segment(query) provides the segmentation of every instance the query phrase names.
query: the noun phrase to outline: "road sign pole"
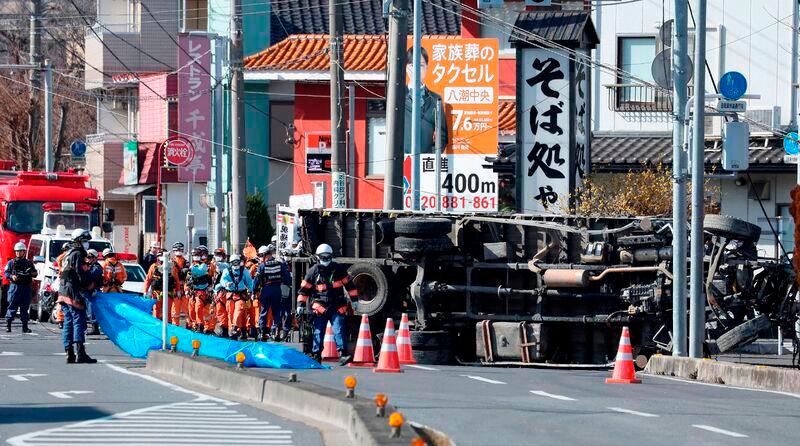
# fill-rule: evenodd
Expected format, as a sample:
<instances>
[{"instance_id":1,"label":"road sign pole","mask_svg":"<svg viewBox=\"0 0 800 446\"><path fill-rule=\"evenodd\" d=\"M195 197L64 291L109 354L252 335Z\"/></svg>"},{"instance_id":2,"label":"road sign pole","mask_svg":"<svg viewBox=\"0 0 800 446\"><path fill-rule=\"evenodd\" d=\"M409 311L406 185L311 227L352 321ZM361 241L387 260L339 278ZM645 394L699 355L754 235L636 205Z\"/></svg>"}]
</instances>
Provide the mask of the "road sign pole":
<instances>
[{"instance_id":1,"label":"road sign pole","mask_svg":"<svg viewBox=\"0 0 800 446\"><path fill-rule=\"evenodd\" d=\"M701 358L703 354L703 344L705 337L705 301L703 293L704 251L703 219L704 215L704 143L705 91L706 13L706 0L697 0L697 16L695 38L694 81L695 92L694 99L694 104L692 146L692 180L691 245L690 300L689 356L693 358Z\"/></svg>"},{"instance_id":2,"label":"road sign pole","mask_svg":"<svg viewBox=\"0 0 800 446\"><path fill-rule=\"evenodd\" d=\"M685 0L674 0L675 12L673 54L674 106L673 145L673 222L672 226L673 270L673 313L672 356L686 356L686 313L687 307L686 258L687 237L686 220L686 155L683 149L685 110L683 106L687 100L687 77L684 73L688 70L687 17L687 4Z\"/></svg>"},{"instance_id":3,"label":"road sign pole","mask_svg":"<svg viewBox=\"0 0 800 446\"><path fill-rule=\"evenodd\" d=\"M169 294L168 296L170 273L171 271L168 252L164 251L162 255L162 264L163 268L162 275L163 278L162 283L162 350L167 351L167 327L169 315Z\"/></svg>"},{"instance_id":4,"label":"road sign pole","mask_svg":"<svg viewBox=\"0 0 800 446\"><path fill-rule=\"evenodd\" d=\"M193 238L192 236L194 224L193 203L192 204L193 196L193 182L188 180L187 185L187 212L186 219L187 233L186 254L191 254Z\"/></svg>"},{"instance_id":5,"label":"road sign pole","mask_svg":"<svg viewBox=\"0 0 800 446\"><path fill-rule=\"evenodd\" d=\"M44 60L44 115L45 119L44 132L45 141L44 142L45 168L45 172L51 172L53 166L51 156L52 158L52 91L53 87L52 72L52 67L49 59Z\"/></svg>"}]
</instances>

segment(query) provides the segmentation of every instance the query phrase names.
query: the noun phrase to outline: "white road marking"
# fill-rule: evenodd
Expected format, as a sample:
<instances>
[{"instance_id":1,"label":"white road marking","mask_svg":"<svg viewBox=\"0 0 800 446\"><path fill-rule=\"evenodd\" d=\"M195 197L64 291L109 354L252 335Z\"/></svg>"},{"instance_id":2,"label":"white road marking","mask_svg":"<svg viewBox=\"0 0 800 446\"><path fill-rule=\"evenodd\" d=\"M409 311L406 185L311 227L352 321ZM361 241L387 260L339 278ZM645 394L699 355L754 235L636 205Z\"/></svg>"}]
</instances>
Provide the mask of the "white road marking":
<instances>
[{"instance_id":1,"label":"white road marking","mask_svg":"<svg viewBox=\"0 0 800 446\"><path fill-rule=\"evenodd\" d=\"M72 399L73 397L69 395L74 395L89 394L94 393L93 391L77 390L72 391L49 392L48 392L51 396L62 399Z\"/></svg>"},{"instance_id":2,"label":"white road marking","mask_svg":"<svg viewBox=\"0 0 800 446\"><path fill-rule=\"evenodd\" d=\"M136 376L142 379L161 385L170 389L171 390L192 395L199 399L194 402L217 402L227 406L235 406L240 404L238 403L210 396L199 392L193 391L157 378L152 376L140 374L124 368L111 364L104 364L109 368L120 373Z\"/></svg>"},{"instance_id":3,"label":"white road marking","mask_svg":"<svg viewBox=\"0 0 800 446\"><path fill-rule=\"evenodd\" d=\"M440 370L432 367L431 367L413 364L406 364L403 366L407 367L424 370L431 371L438 371Z\"/></svg>"},{"instance_id":4,"label":"white road marking","mask_svg":"<svg viewBox=\"0 0 800 446\"><path fill-rule=\"evenodd\" d=\"M699 385L723 388L737 390L769 393L791 397L796 398L800 398L800 394L797 394L788 392L765 389L758 389L741 387L722 384L709 383L697 381L691 381L679 378L650 374L643 374L649 377L679 382L689 384Z\"/></svg>"},{"instance_id":5,"label":"white road marking","mask_svg":"<svg viewBox=\"0 0 800 446\"><path fill-rule=\"evenodd\" d=\"M66 356L66 352L55 352L57 353L52 353L52 355L59 356Z\"/></svg>"},{"instance_id":6,"label":"white road marking","mask_svg":"<svg viewBox=\"0 0 800 446\"><path fill-rule=\"evenodd\" d=\"M0 371L26 371L31 370L33 369L27 368L0 368Z\"/></svg>"},{"instance_id":7,"label":"white road marking","mask_svg":"<svg viewBox=\"0 0 800 446\"><path fill-rule=\"evenodd\" d=\"M210 401L203 396L189 403L182 402L145 408L18 436L7 440L11 446L60 446L76 444L138 444L201 445L238 444L293 445L293 432L278 425L237 412L221 401Z\"/></svg>"},{"instance_id":8,"label":"white road marking","mask_svg":"<svg viewBox=\"0 0 800 446\"><path fill-rule=\"evenodd\" d=\"M8 375L8 377L14 380L22 382L25 381L31 381L27 378L32 377L40 377L47 376L47 374L27 373L29 374L20 374Z\"/></svg>"},{"instance_id":9,"label":"white road marking","mask_svg":"<svg viewBox=\"0 0 800 446\"><path fill-rule=\"evenodd\" d=\"M577 401L573 398L561 395L553 394L544 391L538 390L532 390L529 392L533 394L539 396L546 397L558 400L567 401Z\"/></svg>"},{"instance_id":10,"label":"white road marking","mask_svg":"<svg viewBox=\"0 0 800 446\"><path fill-rule=\"evenodd\" d=\"M717 433L737 438L748 438L748 435L743 434L718 428L712 426L704 425L700 425L694 424L693 427L711 432Z\"/></svg>"},{"instance_id":11,"label":"white road marking","mask_svg":"<svg viewBox=\"0 0 800 446\"><path fill-rule=\"evenodd\" d=\"M24 354L21 352L16 352L4 351L0 351L0 356L21 356Z\"/></svg>"},{"instance_id":12,"label":"white road marking","mask_svg":"<svg viewBox=\"0 0 800 446\"><path fill-rule=\"evenodd\" d=\"M617 407L608 407L606 408L616 412L634 415L644 417L659 417L659 415L631 410Z\"/></svg>"},{"instance_id":13,"label":"white road marking","mask_svg":"<svg viewBox=\"0 0 800 446\"><path fill-rule=\"evenodd\" d=\"M504 382L500 381L482 377L481 376L465 375L461 375L459 376L465 377L479 381L488 383L493 384L507 384Z\"/></svg>"}]
</instances>

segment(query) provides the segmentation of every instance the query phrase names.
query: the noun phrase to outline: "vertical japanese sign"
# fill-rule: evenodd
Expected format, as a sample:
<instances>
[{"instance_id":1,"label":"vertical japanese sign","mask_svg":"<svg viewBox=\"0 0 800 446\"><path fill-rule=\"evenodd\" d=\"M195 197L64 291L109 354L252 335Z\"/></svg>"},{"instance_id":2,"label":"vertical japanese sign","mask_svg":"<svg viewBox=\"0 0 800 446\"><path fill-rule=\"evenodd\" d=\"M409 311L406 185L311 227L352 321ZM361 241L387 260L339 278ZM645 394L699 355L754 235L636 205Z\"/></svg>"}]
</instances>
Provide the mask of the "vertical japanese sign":
<instances>
[{"instance_id":1,"label":"vertical japanese sign","mask_svg":"<svg viewBox=\"0 0 800 446\"><path fill-rule=\"evenodd\" d=\"M483 167L486 156L496 156L498 148L498 97L499 91L498 60L498 43L495 39L422 38L421 70L422 76L422 96L421 121L418 128L421 136L420 158L420 208L424 211L437 211L435 138L441 137L442 155L440 166L441 211L446 212L481 212L496 211L498 204L498 175L490 169ZM412 136L411 131L412 93L409 87L405 103L404 209L412 208L411 183L412 162L411 153ZM409 83L412 73L412 49L408 49L407 79Z\"/></svg>"},{"instance_id":2,"label":"vertical japanese sign","mask_svg":"<svg viewBox=\"0 0 800 446\"><path fill-rule=\"evenodd\" d=\"M570 110L572 105L570 60L563 53L549 49L527 48L521 50L520 72L518 76L518 137L520 144L518 159L521 177L517 180L521 186L518 204L520 212L557 212L560 206L567 203L574 186L574 170L575 160L571 137L573 132Z\"/></svg>"},{"instance_id":3,"label":"vertical japanese sign","mask_svg":"<svg viewBox=\"0 0 800 446\"><path fill-rule=\"evenodd\" d=\"M278 252L289 250L293 249L293 244L298 242L299 238L297 234L299 214L297 209L280 205L276 206L276 218L277 246Z\"/></svg>"},{"instance_id":4,"label":"vertical japanese sign","mask_svg":"<svg viewBox=\"0 0 800 446\"><path fill-rule=\"evenodd\" d=\"M184 182L208 182L211 178L211 146L209 142L211 138L212 119L211 112L211 88L212 80L210 75L211 55L210 39L206 35L190 34L184 34L178 37L180 47L178 61L180 69L177 74L178 78L178 128L179 136L185 137L191 141L195 148L195 158L185 166L178 168L178 180Z\"/></svg>"},{"instance_id":5,"label":"vertical japanese sign","mask_svg":"<svg viewBox=\"0 0 800 446\"><path fill-rule=\"evenodd\" d=\"M123 149L123 175L124 185L134 185L138 184L138 142L134 140L124 142Z\"/></svg>"},{"instance_id":6,"label":"vertical japanese sign","mask_svg":"<svg viewBox=\"0 0 800 446\"><path fill-rule=\"evenodd\" d=\"M575 62L575 79L573 96L575 99L575 104L573 122L573 133L574 137L573 152L575 159L575 168L574 175L577 187L579 182L584 179L589 171L590 157L590 116L588 91L589 81L589 75L590 71L586 63L579 60Z\"/></svg>"}]
</instances>

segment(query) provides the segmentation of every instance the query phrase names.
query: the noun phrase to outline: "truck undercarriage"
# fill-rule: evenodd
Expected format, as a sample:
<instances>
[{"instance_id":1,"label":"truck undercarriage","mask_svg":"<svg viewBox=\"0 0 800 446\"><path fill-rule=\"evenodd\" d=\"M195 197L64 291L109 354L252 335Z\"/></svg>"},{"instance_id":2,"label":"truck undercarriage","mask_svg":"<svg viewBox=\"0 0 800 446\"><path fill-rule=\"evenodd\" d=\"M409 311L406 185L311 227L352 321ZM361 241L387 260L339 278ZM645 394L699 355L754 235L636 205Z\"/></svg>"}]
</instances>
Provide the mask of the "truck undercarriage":
<instances>
[{"instance_id":1,"label":"truck undercarriage","mask_svg":"<svg viewBox=\"0 0 800 446\"><path fill-rule=\"evenodd\" d=\"M382 211L306 211L300 211L301 245L291 260L297 283L314 259L308 256L321 243L331 244L339 262L348 265L361 295L355 312L371 315L373 323L408 312L413 314L412 344L422 361L447 362L455 360L497 363L604 364L614 360L621 326L630 326L635 357L642 361L654 353L671 351L672 311L672 268L671 221L655 218L603 218L473 215L390 214ZM795 328L798 311L795 276L790 264L758 258L756 247L761 228L730 217L709 214L705 220L705 238L706 350L708 354L724 352L752 341L777 326L787 338L796 339Z\"/></svg>"}]
</instances>

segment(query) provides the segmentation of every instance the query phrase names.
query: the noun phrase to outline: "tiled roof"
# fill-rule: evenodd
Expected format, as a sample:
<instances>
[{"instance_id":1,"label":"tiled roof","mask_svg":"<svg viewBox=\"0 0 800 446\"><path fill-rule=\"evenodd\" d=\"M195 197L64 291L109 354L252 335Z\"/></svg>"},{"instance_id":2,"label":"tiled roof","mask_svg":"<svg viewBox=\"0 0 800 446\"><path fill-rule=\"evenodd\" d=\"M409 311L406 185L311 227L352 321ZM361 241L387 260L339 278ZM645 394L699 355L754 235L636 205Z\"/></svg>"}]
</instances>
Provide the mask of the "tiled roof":
<instances>
[{"instance_id":1,"label":"tiled roof","mask_svg":"<svg viewBox=\"0 0 800 446\"><path fill-rule=\"evenodd\" d=\"M321 71L329 69L329 57L327 52L329 35L316 35L293 35L279 43L251 56L245 58L244 65L246 69L257 70L317 70ZM382 35L345 35L343 54L345 71L384 71L386 66L387 52L386 36Z\"/></svg>"},{"instance_id":2,"label":"tiled roof","mask_svg":"<svg viewBox=\"0 0 800 446\"><path fill-rule=\"evenodd\" d=\"M281 0L273 2L271 6L270 22L271 44L273 45L295 34L329 34L328 15L328 0L306 0L299 2ZM387 33L386 19L383 18L383 0L360 0L342 2L344 34L362 34L383 35ZM423 35L459 35L461 30L460 6L449 0L426 0L423 4ZM409 32L412 23L409 19Z\"/></svg>"},{"instance_id":3,"label":"tiled roof","mask_svg":"<svg viewBox=\"0 0 800 446\"><path fill-rule=\"evenodd\" d=\"M516 103L512 100L499 100L498 121L498 127L501 135L511 135L515 134L516 128Z\"/></svg>"},{"instance_id":4,"label":"tiled roof","mask_svg":"<svg viewBox=\"0 0 800 446\"><path fill-rule=\"evenodd\" d=\"M576 44L580 42L592 44L599 44L599 40L591 20L590 13L585 11L559 11L537 12L526 11L519 14L515 23L515 29L523 29L544 39L563 44ZM509 42L524 42L529 41L529 37L519 33L512 33Z\"/></svg>"},{"instance_id":5,"label":"tiled roof","mask_svg":"<svg viewBox=\"0 0 800 446\"><path fill-rule=\"evenodd\" d=\"M672 164L672 134L654 135L619 135L615 136L604 134L593 136L592 143L592 165L627 167L645 164ZM773 138L767 139L767 146L764 145L765 138L752 138L749 153L749 161L751 165L757 165L761 167L779 167L784 168L789 165L783 163L784 151L779 138ZM705 158L705 164L721 164L721 142L715 147L713 141L706 141Z\"/></svg>"}]
</instances>

